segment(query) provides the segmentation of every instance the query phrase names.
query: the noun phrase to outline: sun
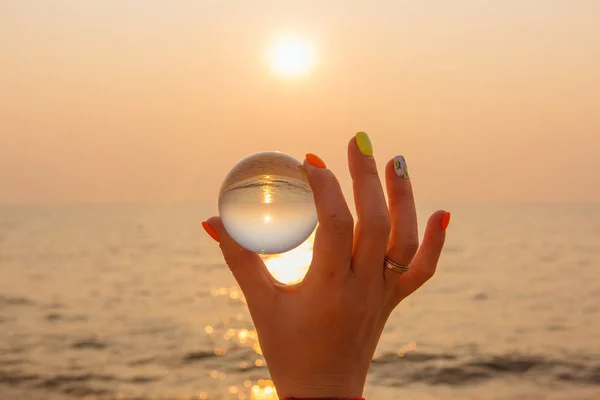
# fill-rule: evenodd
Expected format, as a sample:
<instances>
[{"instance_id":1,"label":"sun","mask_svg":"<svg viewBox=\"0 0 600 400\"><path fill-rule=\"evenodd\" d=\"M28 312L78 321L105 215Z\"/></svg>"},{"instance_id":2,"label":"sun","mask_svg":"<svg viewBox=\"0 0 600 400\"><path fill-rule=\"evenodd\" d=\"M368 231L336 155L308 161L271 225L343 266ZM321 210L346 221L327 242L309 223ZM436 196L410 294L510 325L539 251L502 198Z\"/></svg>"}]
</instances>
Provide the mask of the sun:
<instances>
[{"instance_id":1,"label":"sun","mask_svg":"<svg viewBox=\"0 0 600 400\"><path fill-rule=\"evenodd\" d=\"M269 63L272 71L279 75L287 77L294 77L304 75L311 71L315 65L315 53L311 43L297 36L287 36L281 38L275 42L269 53Z\"/></svg>"}]
</instances>

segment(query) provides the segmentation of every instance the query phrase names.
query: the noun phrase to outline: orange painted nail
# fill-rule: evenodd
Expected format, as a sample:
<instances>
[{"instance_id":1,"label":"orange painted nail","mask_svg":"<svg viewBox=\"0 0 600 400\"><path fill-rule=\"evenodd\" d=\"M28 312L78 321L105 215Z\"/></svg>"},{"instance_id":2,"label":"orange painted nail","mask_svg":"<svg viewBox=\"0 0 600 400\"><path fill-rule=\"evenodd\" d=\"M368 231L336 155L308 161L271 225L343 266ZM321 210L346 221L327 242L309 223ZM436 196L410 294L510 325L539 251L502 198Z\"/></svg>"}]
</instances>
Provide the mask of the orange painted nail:
<instances>
[{"instance_id":1,"label":"orange painted nail","mask_svg":"<svg viewBox=\"0 0 600 400\"><path fill-rule=\"evenodd\" d=\"M202 224L203 227L209 236L211 236L216 242L220 242L220 240L217 234L211 226L205 221L203 221Z\"/></svg>"},{"instance_id":2,"label":"orange painted nail","mask_svg":"<svg viewBox=\"0 0 600 400\"><path fill-rule=\"evenodd\" d=\"M316 155L311 153L307 153L309 154L306 154L306 160L312 165L319 168L326 168L326 165L322 159Z\"/></svg>"},{"instance_id":3,"label":"orange painted nail","mask_svg":"<svg viewBox=\"0 0 600 400\"><path fill-rule=\"evenodd\" d=\"M450 212L445 212L445 213L442 219L442 229L445 230L448 226L450 222L450 218L451 216Z\"/></svg>"}]
</instances>

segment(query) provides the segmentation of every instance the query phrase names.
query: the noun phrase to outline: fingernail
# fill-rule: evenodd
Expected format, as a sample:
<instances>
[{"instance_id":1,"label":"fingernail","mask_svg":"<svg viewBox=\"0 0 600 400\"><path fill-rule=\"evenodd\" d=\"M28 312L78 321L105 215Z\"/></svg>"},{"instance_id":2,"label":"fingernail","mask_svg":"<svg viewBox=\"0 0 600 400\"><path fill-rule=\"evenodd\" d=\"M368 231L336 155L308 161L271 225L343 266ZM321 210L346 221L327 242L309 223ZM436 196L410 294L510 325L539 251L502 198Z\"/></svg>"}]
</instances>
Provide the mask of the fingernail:
<instances>
[{"instance_id":1,"label":"fingernail","mask_svg":"<svg viewBox=\"0 0 600 400\"><path fill-rule=\"evenodd\" d=\"M312 165L319 168L326 168L326 165L322 159L316 155L311 153L307 153L309 154L306 154L306 160Z\"/></svg>"},{"instance_id":2,"label":"fingernail","mask_svg":"<svg viewBox=\"0 0 600 400\"><path fill-rule=\"evenodd\" d=\"M369 136L364 132L358 132L355 136L356 142L359 149L362 154L366 156L373 156L373 149Z\"/></svg>"},{"instance_id":3,"label":"fingernail","mask_svg":"<svg viewBox=\"0 0 600 400\"><path fill-rule=\"evenodd\" d=\"M220 242L220 240L217 234L214 230L208 223L207 221L203 221L202 224L203 227L209 236L211 236L216 242Z\"/></svg>"},{"instance_id":4,"label":"fingernail","mask_svg":"<svg viewBox=\"0 0 600 400\"><path fill-rule=\"evenodd\" d=\"M450 218L451 216L450 212L445 212L445 213L442 219L442 229L445 230L448 226L450 222Z\"/></svg>"},{"instance_id":5,"label":"fingernail","mask_svg":"<svg viewBox=\"0 0 600 400\"><path fill-rule=\"evenodd\" d=\"M405 158L401 155L400 156L396 156L393 161L394 163L394 170L397 176L407 179L409 177Z\"/></svg>"}]
</instances>

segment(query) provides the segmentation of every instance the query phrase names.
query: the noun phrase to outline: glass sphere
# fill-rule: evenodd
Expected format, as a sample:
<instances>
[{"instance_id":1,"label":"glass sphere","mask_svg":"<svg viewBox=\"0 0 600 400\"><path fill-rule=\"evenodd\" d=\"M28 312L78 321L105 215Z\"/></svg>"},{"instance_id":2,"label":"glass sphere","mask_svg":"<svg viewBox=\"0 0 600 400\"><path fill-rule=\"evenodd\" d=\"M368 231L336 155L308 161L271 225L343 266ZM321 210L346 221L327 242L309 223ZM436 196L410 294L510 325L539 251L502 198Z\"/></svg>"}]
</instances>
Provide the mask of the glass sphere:
<instances>
[{"instance_id":1,"label":"glass sphere","mask_svg":"<svg viewBox=\"0 0 600 400\"><path fill-rule=\"evenodd\" d=\"M301 162L291 156L278 152L262 152L246 157L234 166L223 183L219 195L219 213L224 226L231 237L244 248L262 254L271 254L282 253L297 247L309 237L316 227L317 217L313 194L307 178L306 172Z\"/></svg>"}]
</instances>

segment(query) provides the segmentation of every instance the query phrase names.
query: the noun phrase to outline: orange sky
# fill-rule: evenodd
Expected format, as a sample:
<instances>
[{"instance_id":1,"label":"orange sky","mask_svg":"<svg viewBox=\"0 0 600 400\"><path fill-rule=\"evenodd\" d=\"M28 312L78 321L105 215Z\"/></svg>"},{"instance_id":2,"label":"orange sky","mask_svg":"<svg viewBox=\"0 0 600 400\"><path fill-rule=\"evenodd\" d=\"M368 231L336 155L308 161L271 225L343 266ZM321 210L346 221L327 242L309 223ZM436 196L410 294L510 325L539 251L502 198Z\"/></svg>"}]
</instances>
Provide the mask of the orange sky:
<instances>
[{"instance_id":1,"label":"orange sky","mask_svg":"<svg viewBox=\"0 0 600 400\"><path fill-rule=\"evenodd\" d=\"M0 2L0 203L147 202L215 202L220 183L232 165L243 156L262 150L280 150L302 159L305 152L318 153L339 176L347 193L351 193L346 165L346 142L357 130L369 132L381 167L397 153L406 157L419 202L504 201L600 201L600 0L422 1L276 1L212 0L167 2L106 0L98 2L5 0ZM269 44L285 33L295 33L311 41L316 49L318 68L306 77L289 80L273 75L264 58Z\"/></svg>"}]
</instances>

